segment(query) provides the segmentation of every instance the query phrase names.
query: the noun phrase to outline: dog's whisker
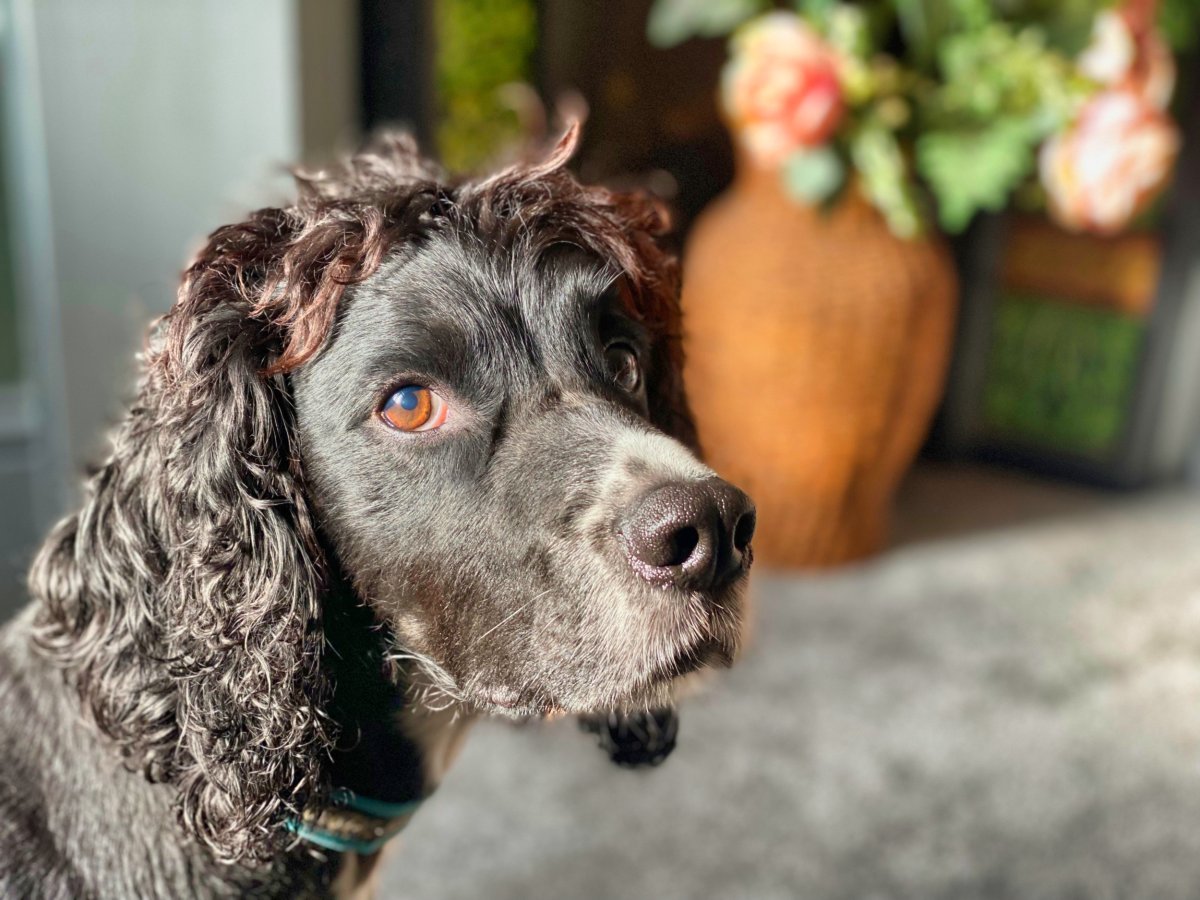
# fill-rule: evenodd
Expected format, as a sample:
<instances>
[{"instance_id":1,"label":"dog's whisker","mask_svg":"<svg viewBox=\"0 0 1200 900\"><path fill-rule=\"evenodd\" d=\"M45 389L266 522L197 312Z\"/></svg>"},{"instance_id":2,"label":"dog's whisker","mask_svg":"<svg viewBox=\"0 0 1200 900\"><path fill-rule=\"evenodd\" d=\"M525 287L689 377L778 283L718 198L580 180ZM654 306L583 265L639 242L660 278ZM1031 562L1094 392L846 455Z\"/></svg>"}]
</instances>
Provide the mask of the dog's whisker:
<instances>
[{"instance_id":1,"label":"dog's whisker","mask_svg":"<svg viewBox=\"0 0 1200 900\"><path fill-rule=\"evenodd\" d=\"M409 679L408 692L410 698L417 706L436 712L444 711L454 705L466 702L466 697L450 674L442 667L427 656L407 649L398 649L386 655L387 660L402 664L406 662L413 663L412 667L405 667L405 675Z\"/></svg>"},{"instance_id":2,"label":"dog's whisker","mask_svg":"<svg viewBox=\"0 0 1200 900\"><path fill-rule=\"evenodd\" d=\"M519 607L495 625L482 634L472 640L468 645L468 649L483 641L490 635L536 603L550 595L553 589L548 589L535 596Z\"/></svg>"}]
</instances>

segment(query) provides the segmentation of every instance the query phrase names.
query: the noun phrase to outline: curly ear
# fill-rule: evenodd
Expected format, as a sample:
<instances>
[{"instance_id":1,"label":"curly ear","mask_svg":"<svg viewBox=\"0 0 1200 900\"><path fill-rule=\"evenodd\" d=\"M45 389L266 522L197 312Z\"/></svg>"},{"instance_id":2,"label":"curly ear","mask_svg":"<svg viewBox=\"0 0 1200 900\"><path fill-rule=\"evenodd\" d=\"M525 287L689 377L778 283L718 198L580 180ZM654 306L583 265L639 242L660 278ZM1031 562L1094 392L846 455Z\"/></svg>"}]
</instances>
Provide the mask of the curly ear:
<instances>
[{"instance_id":1,"label":"curly ear","mask_svg":"<svg viewBox=\"0 0 1200 900\"><path fill-rule=\"evenodd\" d=\"M699 451L697 432L687 400L683 377L682 315L680 301L680 272L677 257L662 245L671 226L669 214L661 202L647 194L610 194L615 211L622 221L631 257L625 264L627 276L624 282L627 304L651 330L655 337L647 378L650 419L661 429L695 451Z\"/></svg>"},{"instance_id":2,"label":"curly ear","mask_svg":"<svg viewBox=\"0 0 1200 900\"><path fill-rule=\"evenodd\" d=\"M268 836L286 812L321 784L319 755L330 742L320 713L328 690L321 675L320 553L293 456L289 407L281 376L263 378L270 351L236 305L200 301L187 292L168 325L175 345L153 350L137 404L117 434L113 454L92 480L82 512L59 525L35 563L31 584L43 604L38 621L40 642L68 671L99 725L151 779L179 785L181 817L198 837L225 861L269 854Z\"/></svg>"},{"instance_id":3,"label":"curly ear","mask_svg":"<svg viewBox=\"0 0 1200 900\"><path fill-rule=\"evenodd\" d=\"M34 564L30 584L39 604L36 640L65 671L100 727L149 778L178 786L180 819L222 861L266 860L287 839L282 823L328 790L323 766L334 736L323 712L331 691L321 667L323 563L295 446L293 413L285 372L320 350L346 285L370 275L386 251L412 224L415 197L433 194L423 181L388 179L379 154L354 159L338 178L303 181L300 202L292 208L260 210L245 222L216 231L185 275L177 302L152 339L137 400L114 436L113 453L90 481L83 509L56 526Z\"/></svg>"}]
</instances>

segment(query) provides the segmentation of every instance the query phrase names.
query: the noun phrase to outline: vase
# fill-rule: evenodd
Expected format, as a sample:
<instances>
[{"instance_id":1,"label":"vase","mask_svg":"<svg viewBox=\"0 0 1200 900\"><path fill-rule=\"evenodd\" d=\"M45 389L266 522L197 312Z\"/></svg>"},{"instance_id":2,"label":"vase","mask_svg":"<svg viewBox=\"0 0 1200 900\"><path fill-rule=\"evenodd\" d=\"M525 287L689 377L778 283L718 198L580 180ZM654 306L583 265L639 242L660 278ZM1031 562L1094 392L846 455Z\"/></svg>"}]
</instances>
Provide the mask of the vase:
<instances>
[{"instance_id":1,"label":"vase","mask_svg":"<svg viewBox=\"0 0 1200 900\"><path fill-rule=\"evenodd\" d=\"M831 209L817 209L787 197L777 172L742 164L732 186L699 216L685 248L683 302L687 385L706 460L720 473L750 492L759 510L755 558L775 567L827 567L873 554L885 546L894 494L922 443L942 393L952 343L958 284L951 256L940 236L899 239L857 189L850 187Z\"/></svg>"}]
</instances>

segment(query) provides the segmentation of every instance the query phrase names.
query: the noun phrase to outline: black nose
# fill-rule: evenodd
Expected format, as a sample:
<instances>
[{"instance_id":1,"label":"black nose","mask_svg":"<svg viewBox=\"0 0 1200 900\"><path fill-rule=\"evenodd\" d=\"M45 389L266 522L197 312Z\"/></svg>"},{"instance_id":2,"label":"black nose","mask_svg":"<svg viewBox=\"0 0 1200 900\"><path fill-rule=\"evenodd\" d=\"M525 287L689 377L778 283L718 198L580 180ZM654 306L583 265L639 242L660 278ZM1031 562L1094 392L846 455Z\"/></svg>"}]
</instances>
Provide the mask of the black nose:
<instances>
[{"instance_id":1,"label":"black nose","mask_svg":"<svg viewBox=\"0 0 1200 900\"><path fill-rule=\"evenodd\" d=\"M699 481L676 482L655 488L639 499L622 523L620 530L632 566L641 577L656 584L671 584L687 590L711 590L745 569L750 563L750 544L755 530L756 516L754 505L747 495L729 483L714 477Z\"/></svg>"}]
</instances>

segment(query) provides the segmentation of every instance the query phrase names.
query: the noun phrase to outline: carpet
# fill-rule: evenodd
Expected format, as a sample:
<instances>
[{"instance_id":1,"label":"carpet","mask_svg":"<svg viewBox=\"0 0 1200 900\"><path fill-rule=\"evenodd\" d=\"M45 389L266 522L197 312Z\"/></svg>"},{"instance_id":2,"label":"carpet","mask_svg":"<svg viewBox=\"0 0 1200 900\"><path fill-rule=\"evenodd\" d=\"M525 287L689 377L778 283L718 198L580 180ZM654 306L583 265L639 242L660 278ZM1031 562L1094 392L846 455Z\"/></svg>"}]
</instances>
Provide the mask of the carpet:
<instances>
[{"instance_id":1,"label":"carpet","mask_svg":"<svg viewBox=\"0 0 1200 900\"><path fill-rule=\"evenodd\" d=\"M1200 898L1200 496L1177 493L1116 499L1100 508L1037 524L903 546L878 560L827 575L799 578L757 571L752 584L756 613L745 659L684 705L679 749L659 770L618 771L571 722L479 725L447 780L402 836L382 876L382 896L428 898L808 898L814 900L882 898L1155 898Z\"/></svg>"}]
</instances>

